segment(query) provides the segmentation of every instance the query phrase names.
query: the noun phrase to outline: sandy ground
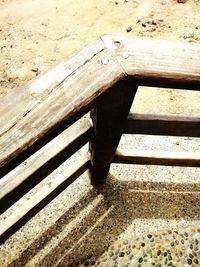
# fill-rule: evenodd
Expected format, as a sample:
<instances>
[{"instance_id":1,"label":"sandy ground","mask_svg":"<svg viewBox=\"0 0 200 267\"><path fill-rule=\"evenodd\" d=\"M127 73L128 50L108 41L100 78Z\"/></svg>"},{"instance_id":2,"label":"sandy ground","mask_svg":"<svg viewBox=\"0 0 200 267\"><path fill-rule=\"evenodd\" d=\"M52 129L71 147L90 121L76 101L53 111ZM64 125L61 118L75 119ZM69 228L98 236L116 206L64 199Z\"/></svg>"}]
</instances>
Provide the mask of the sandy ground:
<instances>
[{"instance_id":1,"label":"sandy ground","mask_svg":"<svg viewBox=\"0 0 200 267\"><path fill-rule=\"evenodd\" d=\"M99 1L89 0L81 1L83 0L50 0L46 1L34 0L0 0L0 7L0 93L4 94L16 86L23 84L28 80L32 78L40 72L45 70L60 60L69 56L85 44L101 35L109 33L115 33L126 34L130 36L138 35L170 39L182 39L186 41L200 42L200 1L194 0L189 0L184 4L179 4L174 0L147 0L143 1L125 0L103 0ZM127 33L127 27L132 27L131 31Z\"/></svg>"},{"instance_id":2,"label":"sandy ground","mask_svg":"<svg viewBox=\"0 0 200 267\"><path fill-rule=\"evenodd\" d=\"M73 185L60 195L42 211L36 217L39 223L35 224L33 219L28 223L9 240L4 245L0 251L0 266L7 266L10 261L12 266L55 266L58 260L64 259L67 251L69 255L61 266L65 266L74 250L78 250L77 255L82 255L81 246L86 239L86 247L96 253L95 244L103 249L108 245L107 236L110 243L123 232L125 236L135 235L143 232L159 230L173 227L198 226L200 221L199 204L200 200L199 187L199 171L194 168L159 167L125 166L123 170L115 164L111 169L108 187L105 191L104 200L91 187L86 174ZM160 38L182 40L186 42L195 42L200 43L200 1L190 0L183 4L173 0L115 0L84 0L50 0L46 1L34 0L0 0L0 96L4 95L14 88L24 83L55 64L62 59L69 56L85 44L103 34L112 33L118 33L130 36L139 35ZM200 114L200 93L196 92L165 89L149 88L144 88L139 89L133 109L155 113L160 112ZM132 142L132 146L140 146L151 149L162 148L172 150L186 150L190 148L194 151L198 151L200 142L195 139L178 138L155 141L141 137ZM75 215L82 225L70 234L70 230L76 228ZM123 146L129 146L129 141L125 138ZM110 232L112 228L116 228L116 233ZM73 205L72 213L68 213ZM95 224L100 219L100 225ZM89 226L94 227L89 232ZM78 202L78 195L82 200ZM61 170L67 166L61 166ZM78 191L79 194L72 194ZM44 236L41 232L45 232Z\"/></svg>"},{"instance_id":3,"label":"sandy ground","mask_svg":"<svg viewBox=\"0 0 200 267\"><path fill-rule=\"evenodd\" d=\"M62 59L69 56L85 44L101 35L109 33L118 33L130 36L136 35L170 39L179 39L192 42L200 42L200 1L196 0L189 0L183 4L173 0L147 0L143 1L125 0L103 0L99 1L89 0L84 1L80 0L50 0L46 1L34 0L0 0L0 7L0 96L4 95L15 87L24 83L55 64ZM174 113L180 105L180 113L187 105L191 106L194 98L200 100L200 94L196 93L180 93L176 91L150 90L142 93L137 97L141 99L139 103L140 108L149 111L149 107L155 106L154 103L159 103L162 97L162 108L170 112L175 106ZM192 107L192 111L197 111L196 101ZM146 104L146 98L152 99L153 103ZM129 27L131 32L126 32ZM170 101L170 111L168 109Z\"/></svg>"}]
</instances>

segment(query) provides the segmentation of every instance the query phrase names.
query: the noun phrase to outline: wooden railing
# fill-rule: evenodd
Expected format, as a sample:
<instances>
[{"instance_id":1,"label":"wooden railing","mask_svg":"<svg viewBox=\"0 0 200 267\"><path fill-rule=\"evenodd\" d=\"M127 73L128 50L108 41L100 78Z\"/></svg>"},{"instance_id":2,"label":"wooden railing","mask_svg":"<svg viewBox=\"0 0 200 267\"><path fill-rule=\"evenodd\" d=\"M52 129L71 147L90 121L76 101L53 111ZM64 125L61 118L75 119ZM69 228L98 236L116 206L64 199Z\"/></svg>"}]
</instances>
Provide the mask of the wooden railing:
<instances>
[{"instance_id":1,"label":"wooden railing","mask_svg":"<svg viewBox=\"0 0 200 267\"><path fill-rule=\"evenodd\" d=\"M0 99L0 168L1 172L0 189L0 209L2 213L6 210L85 144L90 141L90 153L82 158L67 170L67 176L60 175L50 186L45 188L34 197L29 199L5 219L1 221L0 228L1 244L20 227L60 193L86 170L90 169L92 184L100 189L106 178L112 162L125 163L172 165L189 166L200 166L200 154L155 153L149 152L141 153L137 150L131 152L117 150L122 133L160 135L200 136L200 117L177 115L129 114L130 108L139 85L157 86L196 90L200 90L200 45L194 44L144 38L133 38L107 35L87 45L69 59L62 62L23 87L17 89ZM86 119L74 124L79 119L91 109L92 122Z\"/></svg>"}]
</instances>

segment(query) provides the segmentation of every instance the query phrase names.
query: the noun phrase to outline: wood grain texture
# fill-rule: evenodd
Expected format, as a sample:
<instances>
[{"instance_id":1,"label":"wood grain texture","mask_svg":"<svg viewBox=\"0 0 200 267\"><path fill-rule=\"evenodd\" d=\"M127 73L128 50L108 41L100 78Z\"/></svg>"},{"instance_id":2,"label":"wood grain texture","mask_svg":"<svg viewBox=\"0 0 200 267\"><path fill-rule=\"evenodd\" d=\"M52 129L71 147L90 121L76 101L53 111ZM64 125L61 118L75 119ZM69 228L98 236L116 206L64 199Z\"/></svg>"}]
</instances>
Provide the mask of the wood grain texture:
<instances>
[{"instance_id":1,"label":"wood grain texture","mask_svg":"<svg viewBox=\"0 0 200 267\"><path fill-rule=\"evenodd\" d=\"M91 123L89 120L85 120L73 125L67 129L39 150L26 160L20 164L14 169L6 175L0 180L0 213L4 212L5 210L13 204L20 198L54 170L91 139L93 131Z\"/></svg>"},{"instance_id":2,"label":"wood grain texture","mask_svg":"<svg viewBox=\"0 0 200 267\"><path fill-rule=\"evenodd\" d=\"M127 117L137 90L137 85L131 80L127 78L116 83L108 92L107 91L104 95L97 103L92 113L92 117L94 128L94 137L91 143L90 149L91 153L91 182L92 184L100 187L105 181L115 152L127 121Z\"/></svg>"},{"instance_id":3,"label":"wood grain texture","mask_svg":"<svg viewBox=\"0 0 200 267\"><path fill-rule=\"evenodd\" d=\"M67 168L67 175L66 170L62 173L57 176L56 179L52 180L51 185L46 185L40 190L35 193L31 198L24 200L23 204L15 209L11 214L0 222L0 245L23 225L42 209L68 186L90 167L90 163L89 159L87 155L83 156L85 157L80 157L77 161Z\"/></svg>"},{"instance_id":4,"label":"wood grain texture","mask_svg":"<svg viewBox=\"0 0 200 267\"><path fill-rule=\"evenodd\" d=\"M75 55L76 61L73 57L68 63L63 63L54 70L49 73L45 74L45 77L40 77L21 90L12 93L1 100L0 118L1 116L0 125L1 132L0 143L0 166L2 166L17 156L37 141L62 124L75 117L77 118L87 112L98 96L108 89L125 75L114 57L97 42L88 46L77 55ZM60 82L49 82L47 78L53 74L55 81L58 74ZM62 64L68 67L71 71L65 73L65 68ZM60 78L60 69L63 70ZM41 90L41 95L36 94ZM93 49L93 44L97 48Z\"/></svg>"},{"instance_id":5,"label":"wood grain texture","mask_svg":"<svg viewBox=\"0 0 200 267\"><path fill-rule=\"evenodd\" d=\"M104 50L104 44L98 40L88 44L88 45L84 47L77 53L70 58L61 62L46 72L41 74L31 81L24 86L18 88L14 90L0 99L0 136L1 136L10 130L30 112L35 108L50 95L55 91L60 89L59 88L62 84L66 83L67 79L71 76L89 60L97 55Z\"/></svg>"},{"instance_id":6,"label":"wood grain texture","mask_svg":"<svg viewBox=\"0 0 200 267\"><path fill-rule=\"evenodd\" d=\"M143 134L156 135L177 136L181 136L200 137L200 116L189 115L187 116L179 114L144 114L130 113L128 117L127 124L125 129L125 133L132 134Z\"/></svg>"},{"instance_id":7,"label":"wood grain texture","mask_svg":"<svg viewBox=\"0 0 200 267\"><path fill-rule=\"evenodd\" d=\"M114 163L136 164L140 164L155 165L176 166L195 167L200 167L200 154L197 152L179 152L157 151L151 151L127 150L123 150L119 149L116 153L113 160Z\"/></svg>"},{"instance_id":8,"label":"wood grain texture","mask_svg":"<svg viewBox=\"0 0 200 267\"><path fill-rule=\"evenodd\" d=\"M131 37L106 35L101 37L105 44L115 56L127 74L139 81L139 85L158 86L168 87L169 86L174 86L171 88L183 88L199 90L200 88L200 45L177 41L173 41L149 38L141 37Z\"/></svg>"}]
</instances>

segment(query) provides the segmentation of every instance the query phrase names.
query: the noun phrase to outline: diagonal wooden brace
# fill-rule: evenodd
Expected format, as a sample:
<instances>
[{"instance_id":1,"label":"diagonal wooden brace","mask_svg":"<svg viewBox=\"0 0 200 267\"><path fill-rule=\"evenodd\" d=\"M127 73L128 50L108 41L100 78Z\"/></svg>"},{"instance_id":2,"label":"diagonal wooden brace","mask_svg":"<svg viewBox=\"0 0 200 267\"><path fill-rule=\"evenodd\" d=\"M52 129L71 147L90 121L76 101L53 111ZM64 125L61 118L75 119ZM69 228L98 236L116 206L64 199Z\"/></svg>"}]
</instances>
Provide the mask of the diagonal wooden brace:
<instances>
[{"instance_id":1,"label":"diagonal wooden brace","mask_svg":"<svg viewBox=\"0 0 200 267\"><path fill-rule=\"evenodd\" d=\"M118 82L104 94L95 107L92 111L91 116L93 122L94 130L94 134L93 139L90 144L91 160L91 183L95 186L101 187L106 180L112 160L125 127L127 119L127 117L137 90L137 86L130 78L125 78Z\"/></svg>"}]
</instances>

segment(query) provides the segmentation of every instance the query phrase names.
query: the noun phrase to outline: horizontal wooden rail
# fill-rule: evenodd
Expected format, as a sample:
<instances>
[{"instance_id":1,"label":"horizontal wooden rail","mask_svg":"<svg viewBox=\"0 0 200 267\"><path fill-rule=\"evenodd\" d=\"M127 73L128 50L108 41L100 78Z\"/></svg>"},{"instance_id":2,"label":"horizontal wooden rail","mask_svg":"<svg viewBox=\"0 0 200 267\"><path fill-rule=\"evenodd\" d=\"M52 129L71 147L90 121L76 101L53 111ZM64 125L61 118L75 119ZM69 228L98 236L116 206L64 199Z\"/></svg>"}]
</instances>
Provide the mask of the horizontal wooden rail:
<instances>
[{"instance_id":1,"label":"horizontal wooden rail","mask_svg":"<svg viewBox=\"0 0 200 267\"><path fill-rule=\"evenodd\" d=\"M56 134L62 131L64 127L68 126L91 108L103 93L110 89L117 82L127 76L132 77L133 81L133 87L135 88L136 83L154 86L169 86L199 90L200 88L200 46L195 44L137 37L133 38L118 36L107 35L87 45L79 52L69 59L64 61L53 68L49 71L39 76L24 87L14 91L0 99L0 167L4 166L20 155L24 151L32 147L40 141L45 141L55 137L54 131L56 130Z\"/></svg>"},{"instance_id":2,"label":"horizontal wooden rail","mask_svg":"<svg viewBox=\"0 0 200 267\"><path fill-rule=\"evenodd\" d=\"M66 170L62 173L55 178L57 179L52 180L51 185L45 185L41 190L34 194L31 198L24 201L22 205L18 207L7 217L0 222L0 245L29 220L43 208L59 194L65 189L83 173L90 167L90 162L87 154L83 157L80 157L75 163L67 168L67 175Z\"/></svg>"},{"instance_id":3,"label":"horizontal wooden rail","mask_svg":"<svg viewBox=\"0 0 200 267\"><path fill-rule=\"evenodd\" d=\"M200 155L198 152L194 153L186 152L180 152L158 151L149 151L141 150L143 151L135 150L126 150L119 149L116 153L113 160L113 163L135 164L159 165L170 166L175 166L196 167L200 167Z\"/></svg>"},{"instance_id":4,"label":"horizontal wooden rail","mask_svg":"<svg viewBox=\"0 0 200 267\"><path fill-rule=\"evenodd\" d=\"M144 85L161 87L184 88L198 90L200 89L200 63L199 59L200 55L200 45L177 41L170 41L159 39L140 37L133 38L118 36L106 35L101 38L113 54L123 68L126 74L138 80L139 85Z\"/></svg>"},{"instance_id":5,"label":"horizontal wooden rail","mask_svg":"<svg viewBox=\"0 0 200 267\"><path fill-rule=\"evenodd\" d=\"M37 184L54 170L65 161L73 154L84 145L91 140L92 136L92 126L89 120L84 120L77 124L73 125L67 129L39 150L25 161L23 162L5 176L0 180L0 214L13 204L33 187Z\"/></svg>"},{"instance_id":6,"label":"horizontal wooden rail","mask_svg":"<svg viewBox=\"0 0 200 267\"><path fill-rule=\"evenodd\" d=\"M156 135L177 136L181 136L200 137L200 116L188 115L188 116L177 114L179 115L171 114L147 114L129 113L128 119L126 127L124 132L130 134L141 134Z\"/></svg>"}]
</instances>

